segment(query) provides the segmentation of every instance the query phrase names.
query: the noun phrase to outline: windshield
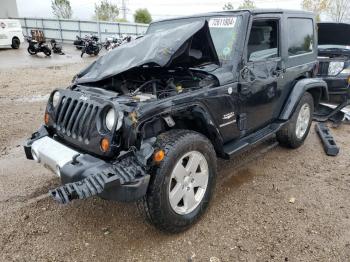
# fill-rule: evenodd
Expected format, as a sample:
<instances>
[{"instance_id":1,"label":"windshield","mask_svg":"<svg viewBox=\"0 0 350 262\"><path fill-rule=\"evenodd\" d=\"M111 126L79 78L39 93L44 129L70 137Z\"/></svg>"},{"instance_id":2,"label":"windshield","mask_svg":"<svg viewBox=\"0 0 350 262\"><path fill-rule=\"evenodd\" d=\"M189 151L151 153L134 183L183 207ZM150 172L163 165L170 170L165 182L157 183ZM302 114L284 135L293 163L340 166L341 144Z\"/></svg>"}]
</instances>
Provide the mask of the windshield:
<instances>
[{"instance_id":1,"label":"windshield","mask_svg":"<svg viewBox=\"0 0 350 262\"><path fill-rule=\"evenodd\" d=\"M210 32L215 48L217 54L221 63L222 64L226 64L233 60L234 51L237 41L237 36L242 20L241 16L220 16L218 17L211 17L207 18L203 17L184 19L172 20L154 23L150 25L146 34L149 34L166 30L172 29L172 28L192 23L192 22L206 19L208 22Z\"/></svg>"}]
</instances>

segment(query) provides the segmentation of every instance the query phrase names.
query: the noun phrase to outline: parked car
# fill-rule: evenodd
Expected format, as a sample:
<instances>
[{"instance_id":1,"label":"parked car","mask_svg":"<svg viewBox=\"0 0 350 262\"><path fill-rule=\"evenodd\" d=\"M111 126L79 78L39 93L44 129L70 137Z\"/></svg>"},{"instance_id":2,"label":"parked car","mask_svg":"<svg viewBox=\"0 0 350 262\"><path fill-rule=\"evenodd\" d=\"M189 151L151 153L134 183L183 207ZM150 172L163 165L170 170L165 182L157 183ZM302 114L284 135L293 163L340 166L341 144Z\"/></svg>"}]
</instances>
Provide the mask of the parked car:
<instances>
[{"instance_id":1,"label":"parked car","mask_svg":"<svg viewBox=\"0 0 350 262\"><path fill-rule=\"evenodd\" d=\"M24 42L24 38L21 25L19 20L11 19L0 19L0 47L7 47L11 46L13 49L17 49L21 46L19 45Z\"/></svg>"},{"instance_id":2,"label":"parked car","mask_svg":"<svg viewBox=\"0 0 350 262\"><path fill-rule=\"evenodd\" d=\"M338 104L350 99L350 28L350 24L342 23L318 23L318 40L319 38L318 53L320 62L319 67L318 76L322 78L327 82L330 96L330 102Z\"/></svg>"},{"instance_id":3,"label":"parked car","mask_svg":"<svg viewBox=\"0 0 350 262\"><path fill-rule=\"evenodd\" d=\"M152 23L143 37L122 45L98 59L76 76L69 88L53 90L48 101L43 126L28 139L24 147L27 158L36 160L52 170L60 177L62 186L50 191L54 199L65 204L76 199L82 199L97 195L105 199L123 201L137 201L140 211L159 229L171 232L183 231L197 221L206 210L214 191L217 173L216 168L217 157L226 159L275 134L281 145L290 148L298 148L303 144L310 130L313 112L320 100L328 97L327 85L322 79L313 78L317 72L317 46L316 25L313 13L301 11L267 10L238 10L227 12L220 12L162 21Z\"/></svg>"}]
</instances>

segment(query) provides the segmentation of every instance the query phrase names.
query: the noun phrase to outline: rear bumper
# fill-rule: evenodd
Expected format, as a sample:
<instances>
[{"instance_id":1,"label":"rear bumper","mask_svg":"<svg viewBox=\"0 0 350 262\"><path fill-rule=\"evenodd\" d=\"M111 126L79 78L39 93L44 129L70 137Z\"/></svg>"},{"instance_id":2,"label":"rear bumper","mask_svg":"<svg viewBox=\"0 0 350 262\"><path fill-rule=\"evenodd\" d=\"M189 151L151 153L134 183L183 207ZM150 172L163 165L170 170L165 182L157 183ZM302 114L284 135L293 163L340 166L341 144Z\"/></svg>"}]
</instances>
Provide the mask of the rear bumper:
<instances>
[{"instance_id":1,"label":"rear bumper","mask_svg":"<svg viewBox=\"0 0 350 262\"><path fill-rule=\"evenodd\" d=\"M150 177L146 172L144 168L133 154L126 154L114 161L108 162L88 154L82 154L58 142L50 137L45 127L43 126L27 140L24 146L25 153L28 159L33 159L47 167L59 176L63 185L55 189L50 191L52 197L61 203L65 204L75 199L82 199L97 195L105 199L127 202L135 201L143 197L146 193Z\"/></svg>"}]
</instances>

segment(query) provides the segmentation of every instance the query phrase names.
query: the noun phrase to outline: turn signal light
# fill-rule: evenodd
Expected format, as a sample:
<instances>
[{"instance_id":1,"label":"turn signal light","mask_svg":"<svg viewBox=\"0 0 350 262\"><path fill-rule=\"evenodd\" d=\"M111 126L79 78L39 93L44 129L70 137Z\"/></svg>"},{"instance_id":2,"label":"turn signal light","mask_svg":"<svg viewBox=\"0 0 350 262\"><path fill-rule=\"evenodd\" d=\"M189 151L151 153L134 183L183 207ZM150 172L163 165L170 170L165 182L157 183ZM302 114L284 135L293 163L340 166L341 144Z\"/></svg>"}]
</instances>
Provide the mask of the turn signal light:
<instances>
[{"instance_id":1,"label":"turn signal light","mask_svg":"<svg viewBox=\"0 0 350 262\"><path fill-rule=\"evenodd\" d=\"M110 147L110 143L108 139L107 138L103 138L100 143L101 149L103 152L107 152L108 151Z\"/></svg>"},{"instance_id":2,"label":"turn signal light","mask_svg":"<svg viewBox=\"0 0 350 262\"><path fill-rule=\"evenodd\" d=\"M153 156L153 158L155 162L159 162L163 160L165 156L165 154L164 150L159 150L155 152Z\"/></svg>"},{"instance_id":3,"label":"turn signal light","mask_svg":"<svg viewBox=\"0 0 350 262\"><path fill-rule=\"evenodd\" d=\"M47 126L49 123L49 114L46 112L44 116L44 121Z\"/></svg>"},{"instance_id":4,"label":"turn signal light","mask_svg":"<svg viewBox=\"0 0 350 262\"><path fill-rule=\"evenodd\" d=\"M350 85L350 75L347 80L348 81L348 85Z\"/></svg>"}]
</instances>

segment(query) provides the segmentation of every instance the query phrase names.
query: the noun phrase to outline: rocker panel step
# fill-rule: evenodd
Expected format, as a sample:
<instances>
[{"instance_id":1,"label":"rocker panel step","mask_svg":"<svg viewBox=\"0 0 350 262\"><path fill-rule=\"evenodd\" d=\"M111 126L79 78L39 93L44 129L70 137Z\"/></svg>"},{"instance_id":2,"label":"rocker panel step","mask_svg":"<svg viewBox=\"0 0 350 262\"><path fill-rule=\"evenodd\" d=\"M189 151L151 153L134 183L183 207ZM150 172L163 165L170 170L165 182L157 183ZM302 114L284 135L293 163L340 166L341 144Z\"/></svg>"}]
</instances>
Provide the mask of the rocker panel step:
<instances>
[{"instance_id":1,"label":"rocker panel step","mask_svg":"<svg viewBox=\"0 0 350 262\"><path fill-rule=\"evenodd\" d=\"M317 123L315 126L316 131L320 138L323 145L324 150L328 156L334 156L338 155L339 151L339 148L336 143L333 137L330 132L329 128L323 123Z\"/></svg>"},{"instance_id":2,"label":"rocker panel step","mask_svg":"<svg viewBox=\"0 0 350 262\"><path fill-rule=\"evenodd\" d=\"M269 137L274 134L282 127L284 123L273 123L262 129L254 133L249 135L246 137L225 145L224 148L224 152L229 155L232 155L238 152L263 140Z\"/></svg>"}]
</instances>

